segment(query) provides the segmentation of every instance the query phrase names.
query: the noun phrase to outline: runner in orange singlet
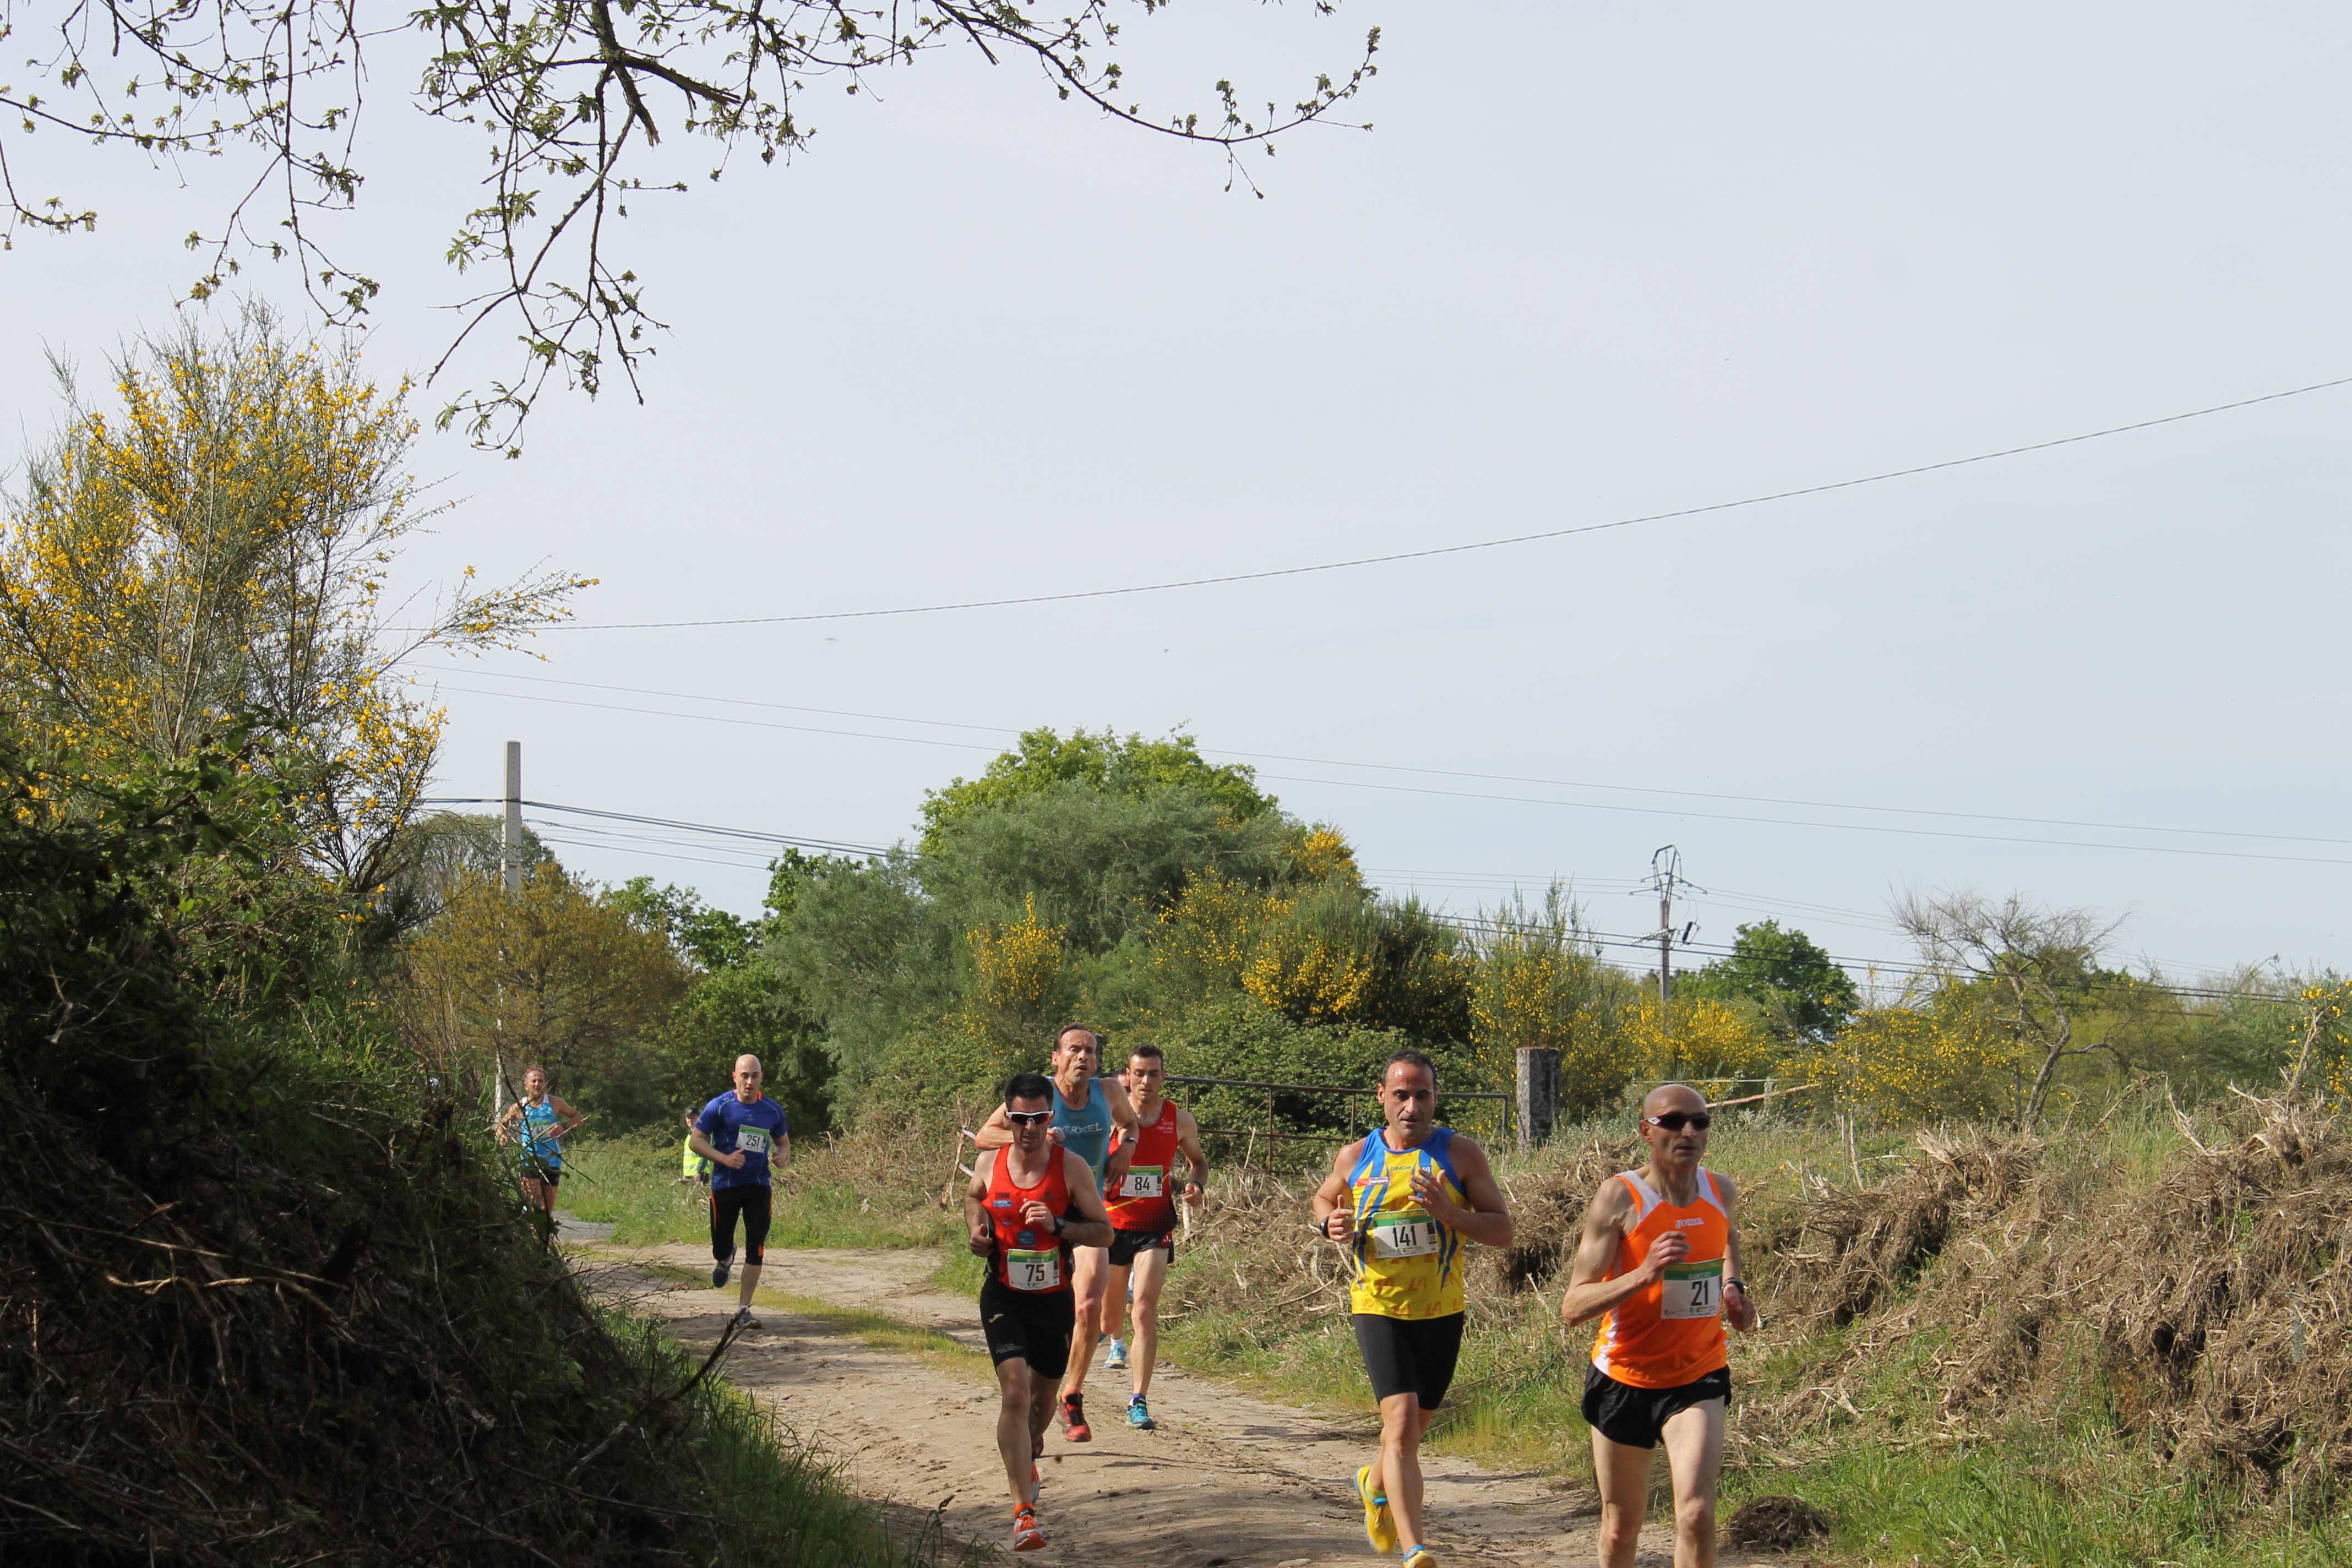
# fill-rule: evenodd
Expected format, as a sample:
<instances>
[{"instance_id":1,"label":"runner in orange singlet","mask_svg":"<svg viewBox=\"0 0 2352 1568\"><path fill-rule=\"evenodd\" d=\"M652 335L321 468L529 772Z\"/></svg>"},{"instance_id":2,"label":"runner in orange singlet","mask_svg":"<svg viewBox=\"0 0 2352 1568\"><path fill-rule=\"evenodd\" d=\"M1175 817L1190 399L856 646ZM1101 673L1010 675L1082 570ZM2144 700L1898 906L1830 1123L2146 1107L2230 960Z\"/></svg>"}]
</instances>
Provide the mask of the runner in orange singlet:
<instances>
[{"instance_id":1,"label":"runner in orange singlet","mask_svg":"<svg viewBox=\"0 0 2352 1568\"><path fill-rule=\"evenodd\" d=\"M969 1250L990 1262L979 1299L984 1335L1001 1384L997 1439L1015 1508L1013 1550L1025 1552L1046 1545L1034 1512L1040 1482L1035 1465L1067 1363L1076 1310L1072 1285L1074 1247L1108 1247L1113 1232L1091 1169L1081 1157L1049 1138L1055 1088L1043 1075L1018 1074L1007 1086L1003 1110L1011 1142L978 1154L965 1198Z\"/></svg>"},{"instance_id":2,"label":"runner in orange singlet","mask_svg":"<svg viewBox=\"0 0 2352 1568\"><path fill-rule=\"evenodd\" d=\"M1729 1390L1725 1324L1745 1331L1758 1316L1740 1279L1741 1247L1736 1218L1738 1190L1729 1179L1701 1166L1712 1120L1706 1102L1694 1089L1674 1083L1647 1095L1637 1128L1652 1156L1643 1169L1610 1177L1588 1206L1561 1315L1570 1327L1601 1316L1583 1400L1602 1504L1598 1558L1602 1568L1632 1568L1646 1509L1649 1473L1656 1444L1665 1442L1675 1495L1675 1568L1712 1568L1716 1559L1716 1497Z\"/></svg>"}]
</instances>

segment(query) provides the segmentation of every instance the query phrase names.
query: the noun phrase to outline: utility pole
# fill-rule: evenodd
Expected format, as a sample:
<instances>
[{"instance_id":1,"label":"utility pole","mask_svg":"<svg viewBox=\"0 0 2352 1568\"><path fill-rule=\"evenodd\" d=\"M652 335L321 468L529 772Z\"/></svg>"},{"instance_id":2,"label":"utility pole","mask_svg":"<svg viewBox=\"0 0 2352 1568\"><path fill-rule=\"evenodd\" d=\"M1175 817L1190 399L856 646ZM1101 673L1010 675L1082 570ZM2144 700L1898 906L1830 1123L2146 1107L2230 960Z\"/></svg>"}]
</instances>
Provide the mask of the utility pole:
<instances>
[{"instance_id":1,"label":"utility pole","mask_svg":"<svg viewBox=\"0 0 2352 1568\"><path fill-rule=\"evenodd\" d=\"M1659 898L1659 924L1654 936L1658 945L1658 973L1662 1026L1672 1029L1668 1010L1672 988L1672 952L1678 937L1673 923L1674 897L1678 886L1692 886L1695 891L1706 891L1685 880L1681 873L1682 859L1677 847L1669 844L1654 852L1651 882ZM1677 1043L1672 1070L1679 1077L1682 1064ZM1680 933L1682 942L1688 942L1689 928Z\"/></svg>"},{"instance_id":2,"label":"utility pole","mask_svg":"<svg viewBox=\"0 0 2352 1568\"><path fill-rule=\"evenodd\" d=\"M510 896L520 892L522 866L521 808L521 746L518 740L506 742L504 806L501 841L500 869L505 889Z\"/></svg>"}]
</instances>

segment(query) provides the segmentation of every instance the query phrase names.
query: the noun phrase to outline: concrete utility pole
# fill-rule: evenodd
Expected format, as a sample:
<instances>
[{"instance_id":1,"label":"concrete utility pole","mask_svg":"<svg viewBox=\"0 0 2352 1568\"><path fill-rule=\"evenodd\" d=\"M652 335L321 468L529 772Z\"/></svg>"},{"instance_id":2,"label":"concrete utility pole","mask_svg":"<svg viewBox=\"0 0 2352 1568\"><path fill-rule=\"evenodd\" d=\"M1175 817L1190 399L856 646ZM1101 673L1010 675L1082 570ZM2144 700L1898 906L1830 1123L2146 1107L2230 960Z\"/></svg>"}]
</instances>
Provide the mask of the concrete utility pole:
<instances>
[{"instance_id":1,"label":"concrete utility pole","mask_svg":"<svg viewBox=\"0 0 2352 1568\"><path fill-rule=\"evenodd\" d=\"M1659 952L1659 985L1662 1008L1671 1001L1671 954L1674 940L1672 918L1673 895L1680 876L1681 859L1677 847L1669 844L1654 852L1652 880L1659 898L1659 923L1656 935Z\"/></svg>"},{"instance_id":2,"label":"concrete utility pole","mask_svg":"<svg viewBox=\"0 0 2352 1568\"><path fill-rule=\"evenodd\" d=\"M506 742L504 807L501 843L500 868L505 889L509 895L520 892L522 867L521 774L521 748L519 741Z\"/></svg>"}]
</instances>

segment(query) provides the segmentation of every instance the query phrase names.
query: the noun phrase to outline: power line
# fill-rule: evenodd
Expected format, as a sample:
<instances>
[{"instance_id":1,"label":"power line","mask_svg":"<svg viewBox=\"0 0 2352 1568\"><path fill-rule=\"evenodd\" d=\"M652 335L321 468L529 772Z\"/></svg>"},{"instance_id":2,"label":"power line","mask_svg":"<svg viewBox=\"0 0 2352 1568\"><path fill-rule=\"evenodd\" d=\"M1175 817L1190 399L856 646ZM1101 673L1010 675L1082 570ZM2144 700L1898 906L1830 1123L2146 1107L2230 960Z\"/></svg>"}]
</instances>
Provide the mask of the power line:
<instances>
[{"instance_id":1,"label":"power line","mask_svg":"<svg viewBox=\"0 0 2352 1568\"><path fill-rule=\"evenodd\" d=\"M2042 817L1640 786L1212 748L1205 756L1299 763L1394 773L1693 799L2032 826L2352 847L2352 838ZM1966 833L1952 830L1819 822L1595 802L1560 801L1262 773L1266 779L1342 787L1398 790L1468 798L1774 825L1914 835L2055 847L2147 851L2322 864L2352 864L2350 859ZM983 751L998 749L979 742L883 734L536 695L450 686L440 689L467 694L849 738ZM493 678L761 709L869 719L877 721L1018 734L1013 728L811 708L789 704L480 670Z\"/></svg>"},{"instance_id":2,"label":"power line","mask_svg":"<svg viewBox=\"0 0 2352 1568\"><path fill-rule=\"evenodd\" d=\"M2070 436L1894 470L1719 502L1520 535L1309 564L1127 586L887 608L773 616L628 623L556 623L544 630L666 629L807 623L1018 606L1164 592L1318 574L1518 545L1692 517L1845 489L2053 449L2352 384L2351 376Z\"/></svg>"}]
</instances>

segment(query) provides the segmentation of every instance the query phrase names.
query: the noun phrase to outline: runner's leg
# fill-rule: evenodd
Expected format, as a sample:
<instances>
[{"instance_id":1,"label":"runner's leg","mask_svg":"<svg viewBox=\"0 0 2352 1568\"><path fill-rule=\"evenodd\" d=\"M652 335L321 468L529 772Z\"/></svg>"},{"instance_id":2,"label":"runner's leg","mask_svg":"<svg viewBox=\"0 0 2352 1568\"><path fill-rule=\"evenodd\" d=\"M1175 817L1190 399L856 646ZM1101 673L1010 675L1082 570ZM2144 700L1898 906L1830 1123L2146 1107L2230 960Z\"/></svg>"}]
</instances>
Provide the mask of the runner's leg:
<instances>
[{"instance_id":1,"label":"runner's leg","mask_svg":"<svg viewBox=\"0 0 2352 1568\"><path fill-rule=\"evenodd\" d=\"M1138 1253L1132 1273L1134 1290L1129 1312L1133 1339L1129 1360L1133 1394L1139 1396L1148 1394L1155 1365L1159 1328L1158 1301L1164 1285L1171 1254L1165 1247L1152 1247Z\"/></svg>"},{"instance_id":2,"label":"runner's leg","mask_svg":"<svg viewBox=\"0 0 2352 1568\"><path fill-rule=\"evenodd\" d=\"M1714 1568L1717 1549L1716 1497L1725 1434L1726 1410L1724 1400L1710 1399L1675 1414L1664 1425L1663 1435L1672 1473L1675 1500L1675 1568Z\"/></svg>"},{"instance_id":3,"label":"runner's leg","mask_svg":"<svg viewBox=\"0 0 2352 1568\"><path fill-rule=\"evenodd\" d=\"M1099 1313L1099 1335L1107 1339L1115 1339L1118 1333L1120 1311L1126 1300L1132 1266L1111 1265L1106 1261L1106 1284Z\"/></svg>"},{"instance_id":4,"label":"runner's leg","mask_svg":"<svg viewBox=\"0 0 2352 1568\"><path fill-rule=\"evenodd\" d=\"M1027 1362L1016 1357L996 1364L1001 1396L996 1435L1015 1510L1029 1505L1029 1479L1033 1466L1033 1428L1035 1425L1034 1384L1042 1384L1050 1392L1052 1380L1033 1378Z\"/></svg>"},{"instance_id":5,"label":"runner's leg","mask_svg":"<svg viewBox=\"0 0 2352 1568\"><path fill-rule=\"evenodd\" d=\"M764 1244L772 1223L772 1188L762 1185L754 1189L743 1205L745 1260L739 1294L739 1306L750 1309L762 1270Z\"/></svg>"},{"instance_id":6,"label":"runner's leg","mask_svg":"<svg viewBox=\"0 0 2352 1568\"><path fill-rule=\"evenodd\" d=\"M1075 1247L1072 1278L1076 1295L1076 1325L1073 1337L1070 1365L1060 1385L1063 1398L1079 1394L1098 1342L1108 1271L1107 1247Z\"/></svg>"},{"instance_id":7,"label":"runner's leg","mask_svg":"<svg viewBox=\"0 0 2352 1568\"><path fill-rule=\"evenodd\" d=\"M1650 1478L1654 1450L1612 1442L1596 1429L1591 1436L1596 1479L1602 1503L1597 1551L1600 1568L1633 1568L1646 1510Z\"/></svg>"},{"instance_id":8,"label":"runner's leg","mask_svg":"<svg viewBox=\"0 0 2352 1568\"><path fill-rule=\"evenodd\" d=\"M1391 1395L1380 1401L1381 1426L1381 1471L1391 1513L1402 1545L1409 1547L1423 1543L1421 1513L1423 1486L1418 1449L1431 1413L1420 1409L1418 1394L1408 1392Z\"/></svg>"}]
</instances>

